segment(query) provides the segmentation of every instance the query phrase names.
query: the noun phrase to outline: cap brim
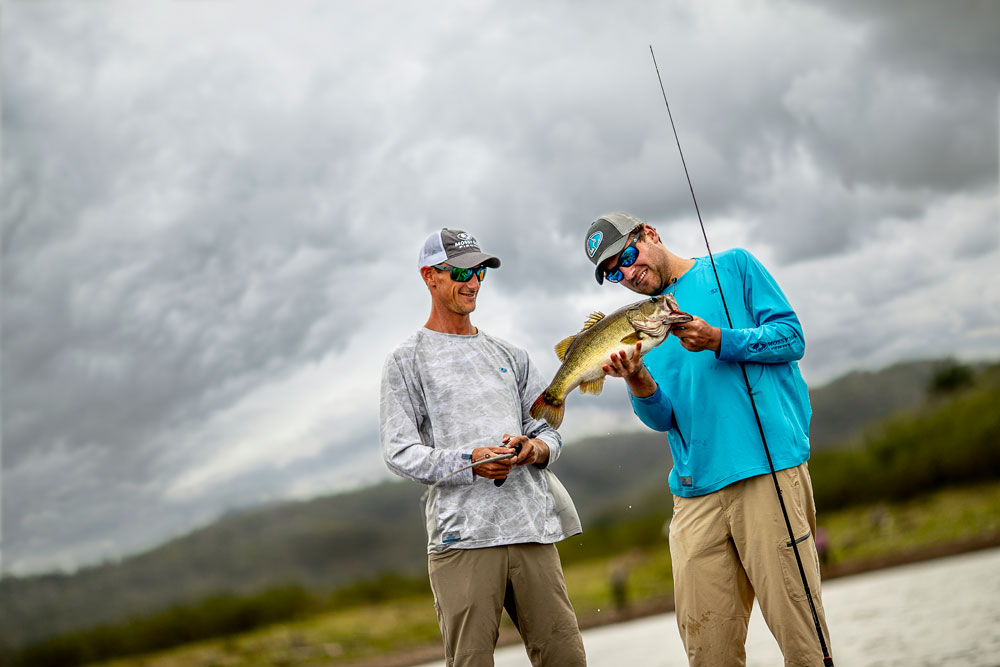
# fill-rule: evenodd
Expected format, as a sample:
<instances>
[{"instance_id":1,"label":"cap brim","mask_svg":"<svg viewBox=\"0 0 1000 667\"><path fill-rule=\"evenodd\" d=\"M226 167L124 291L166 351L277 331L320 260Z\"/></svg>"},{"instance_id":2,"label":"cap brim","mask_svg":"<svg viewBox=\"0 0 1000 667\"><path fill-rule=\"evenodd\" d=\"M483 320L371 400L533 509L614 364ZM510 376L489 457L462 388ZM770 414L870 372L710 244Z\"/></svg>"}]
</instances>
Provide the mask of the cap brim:
<instances>
[{"instance_id":1,"label":"cap brim","mask_svg":"<svg viewBox=\"0 0 1000 667\"><path fill-rule=\"evenodd\" d=\"M625 247L628 242L631 231L620 239L607 247L596 261L595 277L599 285L604 283L604 270L600 267L605 261L621 252Z\"/></svg>"},{"instance_id":2,"label":"cap brim","mask_svg":"<svg viewBox=\"0 0 1000 667\"><path fill-rule=\"evenodd\" d=\"M484 253L474 252L469 252L445 260L448 265L460 268L468 269L483 265L489 268L495 269L500 267L501 263L499 258Z\"/></svg>"}]
</instances>

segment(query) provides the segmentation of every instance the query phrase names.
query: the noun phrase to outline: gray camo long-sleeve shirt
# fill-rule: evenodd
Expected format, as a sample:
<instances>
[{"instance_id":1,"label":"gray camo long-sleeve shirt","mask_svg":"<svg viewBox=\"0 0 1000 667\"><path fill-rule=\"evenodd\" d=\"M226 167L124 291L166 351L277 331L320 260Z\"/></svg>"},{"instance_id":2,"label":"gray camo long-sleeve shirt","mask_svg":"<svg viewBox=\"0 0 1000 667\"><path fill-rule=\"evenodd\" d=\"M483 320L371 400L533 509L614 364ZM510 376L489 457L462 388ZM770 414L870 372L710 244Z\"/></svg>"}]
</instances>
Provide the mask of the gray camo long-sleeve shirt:
<instances>
[{"instance_id":1,"label":"gray camo long-sleeve shirt","mask_svg":"<svg viewBox=\"0 0 1000 667\"><path fill-rule=\"evenodd\" d=\"M387 357L383 370L380 405L382 454L389 469L400 476L432 486L423 496L429 553L454 548L468 549L528 542L551 543L580 532L579 517L566 491L548 468L560 455L562 441L557 431L529 416L530 406L545 386L525 351L481 331L471 336L445 334L424 328L411 335ZM484 446L500 446L504 433L542 439L551 453L544 469L534 465L514 466L504 486L496 487L490 479L474 476L471 469L447 478L449 474L469 464L473 448Z\"/></svg>"}]
</instances>

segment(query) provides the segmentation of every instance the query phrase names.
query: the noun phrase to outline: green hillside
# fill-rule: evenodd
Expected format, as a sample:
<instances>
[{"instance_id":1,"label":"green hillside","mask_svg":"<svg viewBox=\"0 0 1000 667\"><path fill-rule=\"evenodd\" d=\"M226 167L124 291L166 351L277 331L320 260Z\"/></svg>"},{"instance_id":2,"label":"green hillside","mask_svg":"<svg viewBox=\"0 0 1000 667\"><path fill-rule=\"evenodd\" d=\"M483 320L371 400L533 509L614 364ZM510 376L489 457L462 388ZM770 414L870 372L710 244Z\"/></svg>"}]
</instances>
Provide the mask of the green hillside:
<instances>
[{"instance_id":1,"label":"green hillside","mask_svg":"<svg viewBox=\"0 0 1000 667\"><path fill-rule=\"evenodd\" d=\"M400 480L347 493L300 502L282 503L230 515L148 552L113 563L84 569L72 575L58 574L0 580L0 647L17 645L55 633L59 633L221 593L246 593L293 582L313 590L327 590L387 571L410 575L426 572L426 543L420 499L424 487ZM585 521L606 506L629 502L635 488L661 487L670 466L663 434L640 433L580 443L558 465L559 475L570 490ZM660 500L670 502L665 489Z\"/></svg>"},{"instance_id":2,"label":"green hillside","mask_svg":"<svg viewBox=\"0 0 1000 667\"><path fill-rule=\"evenodd\" d=\"M20 646L51 635L200 600L212 594L245 595L292 584L314 591L329 591L385 573L421 578L426 568L419 485L401 481L304 502L282 503L231 515L153 550L115 563L85 569L75 574L11 578L0 581L0 648ZM913 396L913 386L926 387L951 366L940 361L896 366L875 374L853 374L812 392L815 426L851 420L853 427L839 426L844 443L855 443L839 457L835 446L816 453L812 467L818 504L825 509L871 499L879 488L909 493L940 483L1000 475L994 464L975 466L975 449L996 436L996 425L988 421L975 427L971 424L996 403L997 366L978 372L979 393L928 397L922 389ZM627 545L657 539L671 506L665 480L671 464L663 433L641 432L566 443L567 450L555 469L573 497L583 518L586 534L560 547L565 561L583 560ZM933 406L939 421L908 420L889 421L886 439L866 450L858 445L862 431L873 430L874 420L914 406ZM857 403L856 393L864 393L866 420L828 417ZM885 465L903 470L888 487L884 481ZM966 449L950 433L968 434ZM919 459L923 477L909 460ZM904 480L911 479L916 486L905 487ZM920 438L925 430L934 437Z\"/></svg>"},{"instance_id":3,"label":"green hillside","mask_svg":"<svg viewBox=\"0 0 1000 667\"><path fill-rule=\"evenodd\" d=\"M813 417L810 426L810 441L814 451L842 445L859 436L867 426L898 413L907 411L921 404L927 396L927 389L936 374L956 366L953 361L946 360L899 363L878 371L854 371L818 388L810 390L810 400L813 410Z\"/></svg>"}]
</instances>

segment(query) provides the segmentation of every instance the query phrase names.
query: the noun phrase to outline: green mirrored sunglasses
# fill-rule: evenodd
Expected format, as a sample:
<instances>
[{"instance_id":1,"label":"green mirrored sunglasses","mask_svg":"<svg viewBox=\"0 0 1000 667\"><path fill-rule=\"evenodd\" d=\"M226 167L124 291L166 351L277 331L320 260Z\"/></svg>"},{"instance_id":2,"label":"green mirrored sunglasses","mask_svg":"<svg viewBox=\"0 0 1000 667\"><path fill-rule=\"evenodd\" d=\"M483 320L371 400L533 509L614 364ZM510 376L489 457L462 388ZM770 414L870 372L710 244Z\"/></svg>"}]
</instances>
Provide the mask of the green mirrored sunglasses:
<instances>
[{"instance_id":1,"label":"green mirrored sunglasses","mask_svg":"<svg viewBox=\"0 0 1000 667\"><path fill-rule=\"evenodd\" d=\"M486 273L487 267L483 266L472 268L462 268L443 265L433 265L433 268L443 271L450 271L450 276L453 281L460 282L467 282L471 279L473 275L476 275L479 281L483 281Z\"/></svg>"}]
</instances>

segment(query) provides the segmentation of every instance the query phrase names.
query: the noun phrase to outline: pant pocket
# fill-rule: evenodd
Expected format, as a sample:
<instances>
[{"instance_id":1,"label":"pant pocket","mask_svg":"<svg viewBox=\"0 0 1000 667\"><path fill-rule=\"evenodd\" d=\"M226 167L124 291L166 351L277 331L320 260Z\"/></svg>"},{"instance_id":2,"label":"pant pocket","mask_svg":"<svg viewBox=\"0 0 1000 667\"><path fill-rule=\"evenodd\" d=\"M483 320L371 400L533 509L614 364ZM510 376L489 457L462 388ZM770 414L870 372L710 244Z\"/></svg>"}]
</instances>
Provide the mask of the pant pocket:
<instances>
[{"instance_id":1,"label":"pant pocket","mask_svg":"<svg viewBox=\"0 0 1000 667\"><path fill-rule=\"evenodd\" d=\"M810 566L810 556L814 551L811 546L812 542L810 531L806 530L803 534L795 537L795 547L787 540L778 545L778 557L781 565L783 577L788 594L793 600L806 601L806 594L802 579L802 572L799 568L794 549L798 549L804 571L811 590L816 586L810 575L810 570L815 568Z\"/></svg>"}]
</instances>

